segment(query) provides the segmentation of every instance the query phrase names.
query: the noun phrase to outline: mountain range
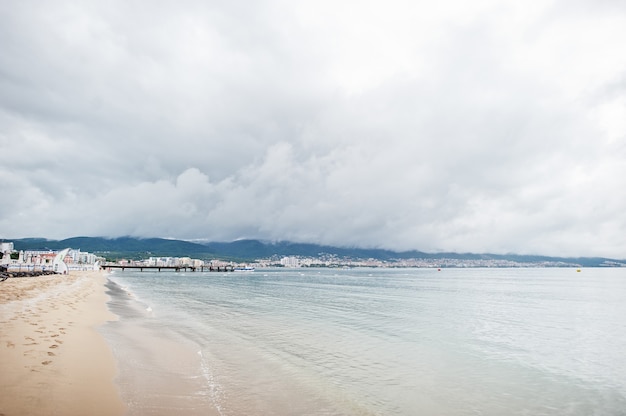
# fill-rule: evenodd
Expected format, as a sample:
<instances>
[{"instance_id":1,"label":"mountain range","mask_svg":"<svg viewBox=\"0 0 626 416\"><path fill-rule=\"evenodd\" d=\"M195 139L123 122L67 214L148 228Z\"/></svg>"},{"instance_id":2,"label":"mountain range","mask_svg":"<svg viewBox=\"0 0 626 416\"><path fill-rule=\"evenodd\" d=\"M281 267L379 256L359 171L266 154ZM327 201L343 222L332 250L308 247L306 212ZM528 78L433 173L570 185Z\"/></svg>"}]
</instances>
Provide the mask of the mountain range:
<instances>
[{"instance_id":1,"label":"mountain range","mask_svg":"<svg viewBox=\"0 0 626 416\"><path fill-rule=\"evenodd\" d=\"M374 249L351 247L339 247L282 241L276 242L268 242L257 240L238 240L230 242L196 242L172 239L123 237L114 238L94 237L74 237L62 240L51 240L43 238L30 238L7 240L13 242L15 250L60 250L68 247L98 254L110 260L122 258L143 258L151 256L166 256L181 257L186 256L203 259L216 259L247 261L275 256L290 256L317 257L323 254L349 259L372 259L384 261L403 259L444 259L467 260L506 260L521 263L560 262L590 267L613 265L623 265L626 261L596 257L580 257L574 258L541 256L537 255L454 253L427 253L413 250L401 252L383 249Z\"/></svg>"}]
</instances>

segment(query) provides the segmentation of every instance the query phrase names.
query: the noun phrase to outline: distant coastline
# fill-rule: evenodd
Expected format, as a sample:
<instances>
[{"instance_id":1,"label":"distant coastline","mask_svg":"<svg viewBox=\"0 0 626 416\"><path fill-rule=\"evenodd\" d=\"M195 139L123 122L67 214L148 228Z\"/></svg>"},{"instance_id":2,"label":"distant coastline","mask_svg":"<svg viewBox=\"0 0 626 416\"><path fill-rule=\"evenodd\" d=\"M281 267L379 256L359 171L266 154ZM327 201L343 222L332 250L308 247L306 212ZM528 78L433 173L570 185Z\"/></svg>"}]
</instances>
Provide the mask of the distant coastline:
<instances>
[{"instance_id":1,"label":"distant coastline","mask_svg":"<svg viewBox=\"0 0 626 416\"><path fill-rule=\"evenodd\" d=\"M203 261L216 260L229 264L243 264L255 267L450 267L626 267L626 260L597 257L554 257L537 255L454 253L428 253L417 251L396 252L391 250L337 247L313 244L286 242L265 242L257 240L239 240L231 242L206 242L200 243L182 240L126 237L113 238L95 237L74 237L62 240L50 240L42 238L11 239L16 250L59 250L70 247L94 253L112 262L123 260L133 261L146 260L151 257L191 258Z\"/></svg>"}]
</instances>

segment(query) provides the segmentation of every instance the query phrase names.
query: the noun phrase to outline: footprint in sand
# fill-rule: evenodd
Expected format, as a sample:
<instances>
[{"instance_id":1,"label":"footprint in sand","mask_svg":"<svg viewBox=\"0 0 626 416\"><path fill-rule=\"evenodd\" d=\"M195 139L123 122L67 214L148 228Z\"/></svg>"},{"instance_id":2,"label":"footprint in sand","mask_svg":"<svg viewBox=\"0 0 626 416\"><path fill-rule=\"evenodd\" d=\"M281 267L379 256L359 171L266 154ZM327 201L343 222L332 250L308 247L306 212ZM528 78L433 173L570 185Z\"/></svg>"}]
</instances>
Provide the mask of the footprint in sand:
<instances>
[{"instance_id":1,"label":"footprint in sand","mask_svg":"<svg viewBox=\"0 0 626 416\"><path fill-rule=\"evenodd\" d=\"M14 348L15 346L15 344L13 342L9 341L6 342L6 347L9 348Z\"/></svg>"},{"instance_id":2,"label":"footprint in sand","mask_svg":"<svg viewBox=\"0 0 626 416\"><path fill-rule=\"evenodd\" d=\"M48 352L48 354L47 352L48 356L54 356L57 355L52 352Z\"/></svg>"},{"instance_id":3,"label":"footprint in sand","mask_svg":"<svg viewBox=\"0 0 626 416\"><path fill-rule=\"evenodd\" d=\"M60 346L56 344L54 344L48 347L51 349L57 348Z\"/></svg>"},{"instance_id":4,"label":"footprint in sand","mask_svg":"<svg viewBox=\"0 0 626 416\"><path fill-rule=\"evenodd\" d=\"M48 365L52 363L52 361L48 360L47 361L43 361L42 364L44 365Z\"/></svg>"}]
</instances>

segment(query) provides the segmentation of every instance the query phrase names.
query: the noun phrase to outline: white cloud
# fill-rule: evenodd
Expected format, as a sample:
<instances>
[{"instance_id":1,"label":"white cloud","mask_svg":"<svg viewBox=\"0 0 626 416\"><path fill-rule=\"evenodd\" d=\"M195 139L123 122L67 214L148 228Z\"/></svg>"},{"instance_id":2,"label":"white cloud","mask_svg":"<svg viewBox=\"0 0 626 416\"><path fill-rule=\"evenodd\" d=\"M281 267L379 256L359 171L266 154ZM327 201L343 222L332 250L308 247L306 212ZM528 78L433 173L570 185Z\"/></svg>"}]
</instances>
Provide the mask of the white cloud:
<instances>
[{"instance_id":1,"label":"white cloud","mask_svg":"<svg viewBox=\"0 0 626 416\"><path fill-rule=\"evenodd\" d=\"M96 235L131 235L224 240L248 237L400 249L484 251L625 257L626 201L620 191L625 174L626 56L621 52L626 33L626 10L617 2L529 2L517 4L495 0L475 2L270 2L218 4L192 1L178 3L130 2L23 2L3 4L0 14L0 187L4 202L0 215L0 237Z\"/></svg>"}]
</instances>

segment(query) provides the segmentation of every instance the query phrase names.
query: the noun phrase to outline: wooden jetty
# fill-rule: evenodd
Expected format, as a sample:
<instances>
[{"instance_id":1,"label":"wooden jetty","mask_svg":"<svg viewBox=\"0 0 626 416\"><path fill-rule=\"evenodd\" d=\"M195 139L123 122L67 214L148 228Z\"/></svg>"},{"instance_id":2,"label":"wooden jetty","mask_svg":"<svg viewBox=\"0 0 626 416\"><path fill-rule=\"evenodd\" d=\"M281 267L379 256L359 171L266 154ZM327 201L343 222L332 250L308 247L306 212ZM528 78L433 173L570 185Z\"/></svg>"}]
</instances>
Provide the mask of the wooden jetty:
<instances>
[{"instance_id":1,"label":"wooden jetty","mask_svg":"<svg viewBox=\"0 0 626 416\"><path fill-rule=\"evenodd\" d=\"M109 264L101 265L101 269L109 270L116 269L120 269L123 271L127 269L131 270L148 271L173 271L177 272L184 271L189 271L194 272L198 271L202 272L206 271L211 272L233 272L235 268L234 266L159 266L131 265Z\"/></svg>"}]
</instances>

